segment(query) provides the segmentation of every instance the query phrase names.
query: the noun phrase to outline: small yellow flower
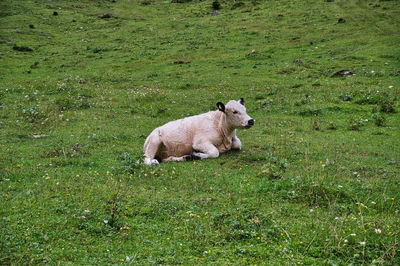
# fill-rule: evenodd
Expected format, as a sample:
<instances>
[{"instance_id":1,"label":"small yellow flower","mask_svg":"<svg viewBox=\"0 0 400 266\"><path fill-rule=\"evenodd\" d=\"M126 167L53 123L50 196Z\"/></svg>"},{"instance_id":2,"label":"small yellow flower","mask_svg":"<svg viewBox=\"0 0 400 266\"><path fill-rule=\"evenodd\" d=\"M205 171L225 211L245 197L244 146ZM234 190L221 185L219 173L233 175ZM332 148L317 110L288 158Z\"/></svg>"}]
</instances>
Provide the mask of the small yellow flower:
<instances>
[{"instance_id":1,"label":"small yellow flower","mask_svg":"<svg viewBox=\"0 0 400 266\"><path fill-rule=\"evenodd\" d=\"M107 252L109 252L111 251L107 249Z\"/></svg>"},{"instance_id":2,"label":"small yellow flower","mask_svg":"<svg viewBox=\"0 0 400 266\"><path fill-rule=\"evenodd\" d=\"M395 199L394 197L391 198L393 202Z\"/></svg>"},{"instance_id":3,"label":"small yellow flower","mask_svg":"<svg viewBox=\"0 0 400 266\"><path fill-rule=\"evenodd\" d=\"M257 237L257 239L260 239L260 237Z\"/></svg>"}]
</instances>

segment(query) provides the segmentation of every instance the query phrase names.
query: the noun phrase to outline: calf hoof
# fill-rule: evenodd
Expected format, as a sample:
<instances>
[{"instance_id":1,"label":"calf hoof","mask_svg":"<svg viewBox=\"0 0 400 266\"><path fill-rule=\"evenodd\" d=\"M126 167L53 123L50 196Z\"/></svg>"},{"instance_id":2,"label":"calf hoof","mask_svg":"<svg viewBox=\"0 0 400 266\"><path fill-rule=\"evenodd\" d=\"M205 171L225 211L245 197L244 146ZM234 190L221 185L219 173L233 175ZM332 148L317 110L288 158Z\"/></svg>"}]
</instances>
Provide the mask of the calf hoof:
<instances>
[{"instance_id":1,"label":"calf hoof","mask_svg":"<svg viewBox=\"0 0 400 266\"><path fill-rule=\"evenodd\" d=\"M192 153L193 154L183 156L184 160L186 161L190 161L197 160L201 159L199 156L195 155Z\"/></svg>"},{"instance_id":2,"label":"calf hoof","mask_svg":"<svg viewBox=\"0 0 400 266\"><path fill-rule=\"evenodd\" d=\"M149 158L145 158L144 163L147 165L159 165L159 164L158 160Z\"/></svg>"},{"instance_id":3,"label":"calf hoof","mask_svg":"<svg viewBox=\"0 0 400 266\"><path fill-rule=\"evenodd\" d=\"M193 156L191 155L184 155L183 158L185 161L193 161Z\"/></svg>"},{"instance_id":4,"label":"calf hoof","mask_svg":"<svg viewBox=\"0 0 400 266\"><path fill-rule=\"evenodd\" d=\"M194 161L195 160L200 160L201 158L202 157L195 155L193 152L191 155Z\"/></svg>"}]
</instances>

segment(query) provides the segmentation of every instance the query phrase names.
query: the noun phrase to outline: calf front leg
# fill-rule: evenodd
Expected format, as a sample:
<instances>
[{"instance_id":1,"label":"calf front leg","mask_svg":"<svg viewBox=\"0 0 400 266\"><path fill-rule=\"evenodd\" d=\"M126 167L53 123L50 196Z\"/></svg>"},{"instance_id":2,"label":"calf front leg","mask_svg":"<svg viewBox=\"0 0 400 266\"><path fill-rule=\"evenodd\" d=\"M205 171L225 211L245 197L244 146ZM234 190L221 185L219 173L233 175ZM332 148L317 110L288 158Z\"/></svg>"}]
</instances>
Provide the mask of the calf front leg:
<instances>
[{"instance_id":1,"label":"calf front leg","mask_svg":"<svg viewBox=\"0 0 400 266\"><path fill-rule=\"evenodd\" d=\"M240 150L242 145L240 139L236 136L235 135L232 139L232 149L239 150Z\"/></svg>"},{"instance_id":2,"label":"calf front leg","mask_svg":"<svg viewBox=\"0 0 400 266\"><path fill-rule=\"evenodd\" d=\"M219 156L219 152L217 148L211 143L209 142L205 142L207 143L201 143L193 145L193 149L199 152L193 152L192 155L201 159L212 158L216 158Z\"/></svg>"}]
</instances>

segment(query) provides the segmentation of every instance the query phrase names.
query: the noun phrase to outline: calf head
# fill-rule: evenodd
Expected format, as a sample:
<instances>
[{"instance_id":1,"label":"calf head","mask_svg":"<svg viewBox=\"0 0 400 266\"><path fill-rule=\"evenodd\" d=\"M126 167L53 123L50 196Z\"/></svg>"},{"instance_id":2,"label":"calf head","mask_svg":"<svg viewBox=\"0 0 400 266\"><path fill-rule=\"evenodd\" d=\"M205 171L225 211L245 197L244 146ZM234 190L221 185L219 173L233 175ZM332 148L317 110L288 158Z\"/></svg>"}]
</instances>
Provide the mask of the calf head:
<instances>
[{"instance_id":1,"label":"calf head","mask_svg":"<svg viewBox=\"0 0 400 266\"><path fill-rule=\"evenodd\" d=\"M219 102L217 104L218 109L226 114L226 120L229 127L234 128L244 128L248 129L254 125L254 119L253 119L246 113L246 109L244 105L244 99L242 98L238 101L233 100L229 101L225 106L223 103Z\"/></svg>"}]
</instances>

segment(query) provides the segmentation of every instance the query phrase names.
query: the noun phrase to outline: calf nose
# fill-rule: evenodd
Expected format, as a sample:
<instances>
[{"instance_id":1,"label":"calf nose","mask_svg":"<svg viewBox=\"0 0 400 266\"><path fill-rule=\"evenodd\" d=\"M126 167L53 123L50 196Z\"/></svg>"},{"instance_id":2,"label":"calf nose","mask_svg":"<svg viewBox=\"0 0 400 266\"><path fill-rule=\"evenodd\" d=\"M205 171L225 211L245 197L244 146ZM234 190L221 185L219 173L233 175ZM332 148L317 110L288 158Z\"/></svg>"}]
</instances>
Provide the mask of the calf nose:
<instances>
[{"instance_id":1,"label":"calf nose","mask_svg":"<svg viewBox=\"0 0 400 266\"><path fill-rule=\"evenodd\" d=\"M249 121L248 119L248 125L252 125L250 126L254 125L254 119L250 119Z\"/></svg>"}]
</instances>

